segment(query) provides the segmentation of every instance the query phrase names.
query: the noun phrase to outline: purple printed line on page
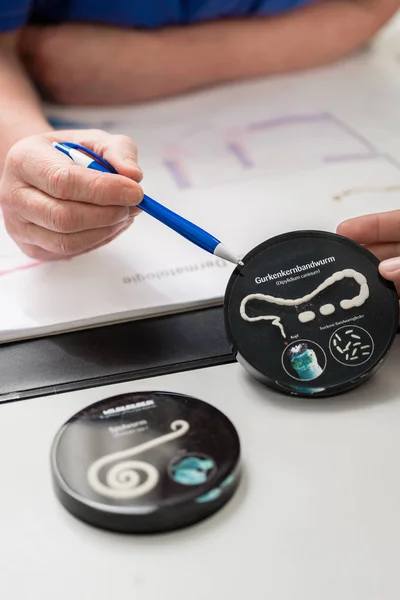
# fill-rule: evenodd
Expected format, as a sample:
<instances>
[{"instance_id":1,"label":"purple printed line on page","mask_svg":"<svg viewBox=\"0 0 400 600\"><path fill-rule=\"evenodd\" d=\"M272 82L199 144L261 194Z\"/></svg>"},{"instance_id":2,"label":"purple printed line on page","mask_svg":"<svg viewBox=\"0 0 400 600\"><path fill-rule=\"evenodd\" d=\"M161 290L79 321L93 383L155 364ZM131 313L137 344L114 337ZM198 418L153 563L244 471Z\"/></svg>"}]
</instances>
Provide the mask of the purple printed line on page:
<instances>
[{"instance_id":1,"label":"purple printed line on page","mask_svg":"<svg viewBox=\"0 0 400 600\"><path fill-rule=\"evenodd\" d=\"M191 183L184 169L179 161L175 160L169 160L164 160L164 164L168 170L175 181L179 188L183 189L187 189L192 187Z\"/></svg>"},{"instance_id":2,"label":"purple printed line on page","mask_svg":"<svg viewBox=\"0 0 400 600\"><path fill-rule=\"evenodd\" d=\"M228 142L227 146L230 151L239 161L244 168L254 168L254 162L253 162L243 146L243 145L237 142Z\"/></svg>"},{"instance_id":3,"label":"purple printed line on page","mask_svg":"<svg viewBox=\"0 0 400 600\"><path fill-rule=\"evenodd\" d=\"M349 162L359 160L366 160L378 158L379 154L364 154L358 153L360 154L348 154L338 155L326 156L322 159L325 163L344 162Z\"/></svg>"},{"instance_id":4,"label":"purple printed line on page","mask_svg":"<svg viewBox=\"0 0 400 600\"><path fill-rule=\"evenodd\" d=\"M249 131L253 131L266 129L270 129L282 126L320 122L328 122L333 120L330 115L326 113L322 113L320 114L298 115L287 116L258 122L249 124L246 128Z\"/></svg>"},{"instance_id":5,"label":"purple printed line on page","mask_svg":"<svg viewBox=\"0 0 400 600\"><path fill-rule=\"evenodd\" d=\"M363 146L372 154L378 156L376 149L373 144L357 131L352 127L342 120L335 116L331 115L331 119L333 123L334 123L354 139L355 139Z\"/></svg>"}]
</instances>

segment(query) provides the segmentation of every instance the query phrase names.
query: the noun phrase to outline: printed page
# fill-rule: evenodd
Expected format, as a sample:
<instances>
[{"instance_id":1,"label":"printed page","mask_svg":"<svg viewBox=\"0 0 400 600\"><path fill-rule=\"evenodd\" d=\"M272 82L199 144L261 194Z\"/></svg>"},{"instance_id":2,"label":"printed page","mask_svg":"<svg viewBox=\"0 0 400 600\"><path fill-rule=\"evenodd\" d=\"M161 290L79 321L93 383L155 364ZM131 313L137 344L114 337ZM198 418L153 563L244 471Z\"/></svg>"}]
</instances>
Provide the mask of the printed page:
<instances>
[{"instance_id":1,"label":"printed page","mask_svg":"<svg viewBox=\"0 0 400 600\"><path fill-rule=\"evenodd\" d=\"M387 40L383 39L360 54L337 65L301 74L223 87L145 106L103 110L47 108L50 120L59 129L98 127L110 132L130 135L138 145L140 164L146 174L142 184L146 193L212 233L241 256L271 236L297 229L316 229L334 231L343 219L367 213L400 208L400 59L400 48L394 35ZM81 257L56 263L42 264L25 257L6 234L4 226L0 221L0 342L123 320L150 316L221 303L232 266L205 253L144 213L138 217L131 229L107 246Z\"/></svg>"},{"instance_id":2,"label":"printed page","mask_svg":"<svg viewBox=\"0 0 400 600\"><path fill-rule=\"evenodd\" d=\"M1 341L6 341L91 326L190 309L219 303L232 266L179 239L175 239L176 234L157 223L149 231L148 216L143 214L138 219L134 233L125 233L112 244L93 253L62 262L42 263L26 260L21 253L18 262L16 250L13 260L1 260L5 265L0 275L1 323Z\"/></svg>"}]
</instances>

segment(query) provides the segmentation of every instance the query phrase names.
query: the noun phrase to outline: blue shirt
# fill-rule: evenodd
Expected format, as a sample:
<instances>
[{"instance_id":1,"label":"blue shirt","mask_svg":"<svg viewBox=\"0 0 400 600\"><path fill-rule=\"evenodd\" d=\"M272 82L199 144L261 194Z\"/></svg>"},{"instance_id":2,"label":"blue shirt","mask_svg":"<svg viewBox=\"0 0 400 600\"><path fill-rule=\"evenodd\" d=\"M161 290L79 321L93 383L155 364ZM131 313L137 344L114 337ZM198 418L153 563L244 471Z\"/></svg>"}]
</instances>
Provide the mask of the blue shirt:
<instances>
[{"instance_id":1,"label":"blue shirt","mask_svg":"<svg viewBox=\"0 0 400 600\"><path fill-rule=\"evenodd\" d=\"M106 24L129 27L153 28L169 25L185 24L227 17L237 17L249 15L271 15L283 12L308 3L313 0L0 0L0 31L10 31L30 23L53 23L71 21L96 22Z\"/></svg>"}]
</instances>

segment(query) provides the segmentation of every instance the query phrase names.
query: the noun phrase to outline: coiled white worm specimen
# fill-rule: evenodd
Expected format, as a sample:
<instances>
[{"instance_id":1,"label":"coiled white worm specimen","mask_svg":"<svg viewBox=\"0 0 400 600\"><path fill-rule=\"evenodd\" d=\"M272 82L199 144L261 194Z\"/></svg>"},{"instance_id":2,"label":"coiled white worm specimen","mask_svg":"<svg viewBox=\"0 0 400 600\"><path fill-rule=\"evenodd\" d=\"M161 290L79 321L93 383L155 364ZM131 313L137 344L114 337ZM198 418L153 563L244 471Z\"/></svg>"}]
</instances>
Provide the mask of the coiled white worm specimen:
<instances>
[{"instance_id":1,"label":"coiled white worm specimen","mask_svg":"<svg viewBox=\"0 0 400 600\"><path fill-rule=\"evenodd\" d=\"M189 423L183 420L176 420L170 424L171 433L155 438L137 446L103 456L92 463L87 472L87 480L94 491L103 496L115 499L132 499L142 496L150 491L157 485L159 478L159 472L153 464L130 459L136 455L184 435L190 428ZM99 477L101 469L115 462L116 464L108 470L105 479L106 483L102 482ZM141 483L140 472L144 473L144 479Z\"/></svg>"}]
</instances>

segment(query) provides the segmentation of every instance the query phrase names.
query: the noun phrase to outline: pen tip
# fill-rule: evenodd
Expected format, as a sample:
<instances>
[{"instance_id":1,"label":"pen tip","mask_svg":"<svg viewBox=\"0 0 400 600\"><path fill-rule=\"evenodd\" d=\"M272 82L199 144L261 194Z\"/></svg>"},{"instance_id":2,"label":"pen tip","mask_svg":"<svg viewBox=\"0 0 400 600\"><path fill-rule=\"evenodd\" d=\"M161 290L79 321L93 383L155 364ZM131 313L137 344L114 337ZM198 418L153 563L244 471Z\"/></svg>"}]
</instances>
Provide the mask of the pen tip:
<instances>
[{"instance_id":1,"label":"pen tip","mask_svg":"<svg viewBox=\"0 0 400 600\"><path fill-rule=\"evenodd\" d=\"M244 266L243 265L243 264L236 254L235 254L225 246L221 243L220 243L215 247L214 251L214 255L215 255L236 265Z\"/></svg>"}]
</instances>

